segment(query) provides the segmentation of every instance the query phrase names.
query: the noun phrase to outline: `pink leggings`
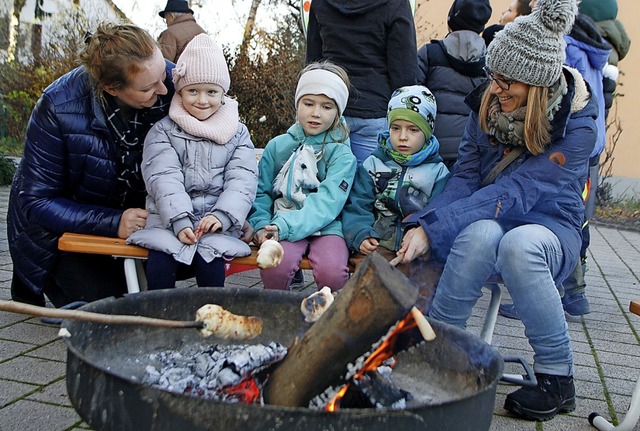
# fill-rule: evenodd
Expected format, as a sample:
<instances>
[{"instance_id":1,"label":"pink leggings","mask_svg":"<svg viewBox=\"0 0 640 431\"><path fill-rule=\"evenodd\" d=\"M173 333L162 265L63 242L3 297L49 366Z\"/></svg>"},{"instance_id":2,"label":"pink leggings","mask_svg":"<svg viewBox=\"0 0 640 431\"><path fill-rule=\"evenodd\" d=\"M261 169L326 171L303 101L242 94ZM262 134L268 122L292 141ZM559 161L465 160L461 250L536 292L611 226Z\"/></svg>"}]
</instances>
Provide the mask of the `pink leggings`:
<instances>
[{"instance_id":1,"label":"pink leggings","mask_svg":"<svg viewBox=\"0 0 640 431\"><path fill-rule=\"evenodd\" d=\"M260 270L261 279L266 289L286 290L288 289L304 255L307 255L318 289L328 285L334 291L341 289L346 283L349 277L348 262L349 252L344 239L337 235L328 235L324 236L314 236L294 242L281 241L284 251L283 261L275 268Z\"/></svg>"}]
</instances>

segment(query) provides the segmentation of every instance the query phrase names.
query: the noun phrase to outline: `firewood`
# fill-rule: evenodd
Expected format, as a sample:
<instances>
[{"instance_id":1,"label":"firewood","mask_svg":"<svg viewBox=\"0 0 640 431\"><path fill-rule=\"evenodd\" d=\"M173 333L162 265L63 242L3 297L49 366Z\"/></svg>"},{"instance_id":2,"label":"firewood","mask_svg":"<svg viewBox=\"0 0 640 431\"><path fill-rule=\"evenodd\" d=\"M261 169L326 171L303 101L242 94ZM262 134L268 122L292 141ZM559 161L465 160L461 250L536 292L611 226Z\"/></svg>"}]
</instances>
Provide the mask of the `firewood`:
<instances>
[{"instance_id":1,"label":"firewood","mask_svg":"<svg viewBox=\"0 0 640 431\"><path fill-rule=\"evenodd\" d=\"M348 365L370 350L372 345L378 341L391 327L406 316L414 305L418 297L418 287L413 283L400 271L389 265L386 259L377 253L373 253L365 259L325 313L319 319L290 350L285 358L272 374L265 386L264 391L265 403L295 407L307 406L311 399L329 387L342 385Z\"/></svg>"}]
</instances>

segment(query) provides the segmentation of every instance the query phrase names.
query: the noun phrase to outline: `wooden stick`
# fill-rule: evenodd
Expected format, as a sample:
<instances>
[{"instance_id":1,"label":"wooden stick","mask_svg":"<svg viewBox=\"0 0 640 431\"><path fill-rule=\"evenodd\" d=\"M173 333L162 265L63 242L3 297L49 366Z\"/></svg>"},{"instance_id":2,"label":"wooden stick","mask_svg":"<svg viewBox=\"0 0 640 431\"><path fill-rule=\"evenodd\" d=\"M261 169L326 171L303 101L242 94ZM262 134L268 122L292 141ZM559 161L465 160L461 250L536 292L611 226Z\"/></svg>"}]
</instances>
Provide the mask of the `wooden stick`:
<instances>
[{"instance_id":1,"label":"wooden stick","mask_svg":"<svg viewBox=\"0 0 640 431\"><path fill-rule=\"evenodd\" d=\"M410 311L413 317L417 324L417 326L421 334L426 341L431 341L435 339L436 335L432 327L426 318L418 308L414 306Z\"/></svg>"},{"instance_id":2,"label":"wooden stick","mask_svg":"<svg viewBox=\"0 0 640 431\"><path fill-rule=\"evenodd\" d=\"M43 307L11 301L0 300L0 310L42 317L56 318L85 321L104 324L131 324L160 327L169 328L203 328L203 322L195 321L179 321L129 315L114 315L97 313L78 310L73 310L50 308Z\"/></svg>"}]
</instances>

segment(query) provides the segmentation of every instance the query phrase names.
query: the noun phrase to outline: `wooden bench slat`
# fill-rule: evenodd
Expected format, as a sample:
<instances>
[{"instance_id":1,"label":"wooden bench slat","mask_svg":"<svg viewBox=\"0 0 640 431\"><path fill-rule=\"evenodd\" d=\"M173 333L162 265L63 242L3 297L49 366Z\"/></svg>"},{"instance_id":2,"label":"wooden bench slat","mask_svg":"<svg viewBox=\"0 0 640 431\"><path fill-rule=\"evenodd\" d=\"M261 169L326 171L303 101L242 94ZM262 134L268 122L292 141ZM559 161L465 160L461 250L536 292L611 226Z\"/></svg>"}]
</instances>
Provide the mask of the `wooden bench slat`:
<instances>
[{"instance_id":1,"label":"wooden bench slat","mask_svg":"<svg viewBox=\"0 0 640 431\"><path fill-rule=\"evenodd\" d=\"M126 244L124 239L83 234L69 233L64 233L60 238L58 242L58 248L63 251L91 254L109 255L121 257L144 258L148 258L148 249L139 246ZM251 255L243 257L237 257L228 262L232 264L253 266L257 267L257 256L258 248L251 245ZM311 269L308 259L304 258L300 265L300 269Z\"/></svg>"},{"instance_id":2,"label":"wooden bench slat","mask_svg":"<svg viewBox=\"0 0 640 431\"><path fill-rule=\"evenodd\" d=\"M640 300L632 300L630 304L629 310L633 313L640 316Z\"/></svg>"}]
</instances>

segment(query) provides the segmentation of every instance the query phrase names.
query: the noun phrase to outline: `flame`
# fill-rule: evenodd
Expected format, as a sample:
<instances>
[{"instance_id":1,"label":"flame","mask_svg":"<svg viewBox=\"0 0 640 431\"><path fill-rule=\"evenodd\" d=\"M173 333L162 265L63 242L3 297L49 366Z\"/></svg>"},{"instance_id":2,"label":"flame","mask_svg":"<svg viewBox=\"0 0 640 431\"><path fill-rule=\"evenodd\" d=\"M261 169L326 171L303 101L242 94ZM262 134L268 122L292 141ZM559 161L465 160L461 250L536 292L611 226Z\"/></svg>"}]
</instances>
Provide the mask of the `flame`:
<instances>
[{"instance_id":1,"label":"flame","mask_svg":"<svg viewBox=\"0 0 640 431\"><path fill-rule=\"evenodd\" d=\"M398 336L403 332L418 326L411 313L408 313L405 318L398 322L394 330L366 360L362 368L355 373L352 380L361 379L364 374L369 371L375 371L386 360L394 356L395 352L395 346ZM336 394L326 406L325 410L331 412L338 410L340 404L340 400L343 398L349 387L349 383L346 383Z\"/></svg>"}]
</instances>

